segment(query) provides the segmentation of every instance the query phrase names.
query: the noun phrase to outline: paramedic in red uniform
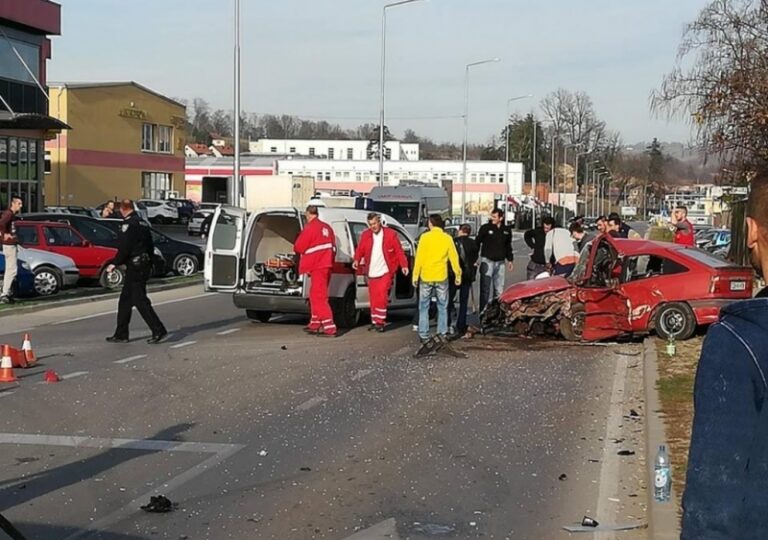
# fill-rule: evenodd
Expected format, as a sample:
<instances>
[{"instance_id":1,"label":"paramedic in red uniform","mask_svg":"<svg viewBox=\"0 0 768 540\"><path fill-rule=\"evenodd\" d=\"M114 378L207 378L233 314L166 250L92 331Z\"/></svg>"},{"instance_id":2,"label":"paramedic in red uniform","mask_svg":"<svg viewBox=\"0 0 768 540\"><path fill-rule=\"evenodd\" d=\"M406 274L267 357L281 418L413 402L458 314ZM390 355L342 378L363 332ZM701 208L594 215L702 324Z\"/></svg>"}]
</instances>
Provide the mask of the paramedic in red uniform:
<instances>
[{"instance_id":1,"label":"paramedic in red uniform","mask_svg":"<svg viewBox=\"0 0 768 540\"><path fill-rule=\"evenodd\" d=\"M399 268L406 277L409 272L409 265L400 243L397 233L393 230L382 225L380 214L370 213L367 217L368 229L362 233L354 258L353 267L359 274L366 275L368 279L371 319L372 324L369 329L383 332L386 325L387 310L389 294L396 273Z\"/></svg>"},{"instance_id":2,"label":"paramedic in red uniform","mask_svg":"<svg viewBox=\"0 0 768 540\"><path fill-rule=\"evenodd\" d=\"M690 247L696 247L694 227L687 217L687 209L683 206L678 206L674 211L671 217L671 224L674 235L674 243Z\"/></svg>"},{"instance_id":3,"label":"paramedic in red uniform","mask_svg":"<svg viewBox=\"0 0 768 540\"><path fill-rule=\"evenodd\" d=\"M306 224L296 239L293 250L300 255L299 268L299 273L309 275L310 279L310 288L309 299L311 318L309 325L305 330L318 335L328 337L336 337L337 331L328 297L328 289L335 257L336 246L334 233L330 225L321 221L318 217L318 208L314 206L308 206L305 212Z\"/></svg>"}]
</instances>

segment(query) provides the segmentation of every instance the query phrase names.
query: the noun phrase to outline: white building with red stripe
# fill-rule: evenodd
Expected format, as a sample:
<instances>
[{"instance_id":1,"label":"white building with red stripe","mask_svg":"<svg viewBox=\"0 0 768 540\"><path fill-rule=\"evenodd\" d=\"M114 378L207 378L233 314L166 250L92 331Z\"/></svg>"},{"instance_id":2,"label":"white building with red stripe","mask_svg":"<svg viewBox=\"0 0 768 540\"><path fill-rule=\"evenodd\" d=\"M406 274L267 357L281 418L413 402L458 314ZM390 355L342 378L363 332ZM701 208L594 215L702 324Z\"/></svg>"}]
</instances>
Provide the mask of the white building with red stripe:
<instances>
[{"instance_id":1,"label":"white building with red stripe","mask_svg":"<svg viewBox=\"0 0 768 540\"><path fill-rule=\"evenodd\" d=\"M524 169L522 163L493 161L467 161L467 185L462 182L463 161L437 160L401 161L384 161L384 180L386 185L396 185L405 180L439 183L452 191L454 213L461 213L462 190L466 189L467 213L488 213L494 206L494 199L508 195L519 196L523 195ZM378 184L378 160L339 160L295 158L285 156L243 155L241 159L241 173L242 177L269 175L280 175L285 178L292 176L307 176L315 179L315 189L320 192L351 191L365 194ZM233 158L221 158L208 157L204 158L186 158L186 197L195 201L220 202L226 199L226 180L232 176Z\"/></svg>"}]
</instances>

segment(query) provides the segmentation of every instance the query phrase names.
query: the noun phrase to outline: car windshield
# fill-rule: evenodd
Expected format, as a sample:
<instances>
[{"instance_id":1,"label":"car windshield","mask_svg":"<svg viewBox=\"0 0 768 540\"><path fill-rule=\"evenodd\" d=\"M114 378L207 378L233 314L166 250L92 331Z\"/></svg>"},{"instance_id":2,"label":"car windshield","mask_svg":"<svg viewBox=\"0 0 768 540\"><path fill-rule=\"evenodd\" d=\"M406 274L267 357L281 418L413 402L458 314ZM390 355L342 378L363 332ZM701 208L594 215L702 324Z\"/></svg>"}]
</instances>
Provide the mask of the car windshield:
<instances>
[{"instance_id":1,"label":"car windshield","mask_svg":"<svg viewBox=\"0 0 768 540\"><path fill-rule=\"evenodd\" d=\"M706 265L712 268L725 268L735 266L731 263L719 258L704 250L698 249L686 249L679 252L684 256L693 259L698 262Z\"/></svg>"},{"instance_id":2,"label":"car windshield","mask_svg":"<svg viewBox=\"0 0 768 540\"><path fill-rule=\"evenodd\" d=\"M373 201L373 209L377 212L389 215L401 223L406 224L417 224L419 221L419 202L406 202L380 201Z\"/></svg>"},{"instance_id":3,"label":"car windshield","mask_svg":"<svg viewBox=\"0 0 768 540\"><path fill-rule=\"evenodd\" d=\"M590 241L582 250L578 261L569 279L572 283L576 283L584 278L592 244Z\"/></svg>"}]
</instances>

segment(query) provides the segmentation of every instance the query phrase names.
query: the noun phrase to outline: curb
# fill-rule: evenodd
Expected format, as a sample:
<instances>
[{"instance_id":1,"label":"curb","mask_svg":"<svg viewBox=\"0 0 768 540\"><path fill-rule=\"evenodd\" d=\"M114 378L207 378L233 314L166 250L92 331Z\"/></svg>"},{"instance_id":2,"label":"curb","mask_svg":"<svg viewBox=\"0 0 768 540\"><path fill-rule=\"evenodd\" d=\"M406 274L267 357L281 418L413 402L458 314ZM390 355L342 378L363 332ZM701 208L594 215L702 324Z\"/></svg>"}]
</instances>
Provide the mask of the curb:
<instances>
[{"instance_id":1,"label":"curb","mask_svg":"<svg viewBox=\"0 0 768 540\"><path fill-rule=\"evenodd\" d=\"M53 308L64 307L111 299L117 299L120 295L120 291L111 292L60 300L53 300L49 302L42 302L29 306L21 306L0 311L0 320L4 317L33 313ZM177 282L165 283L154 285L148 285L147 290L148 293L159 292L183 288L198 285L202 285L203 280L201 275L199 279Z\"/></svg>"},{"instance_id":2,"label":"curb","mask_svg":"<svg viewBox=\"0 0 768 540\"><path fill-rule=\"evenodd\" d=\"M648 538L654 540L668 540L680 538L680 522L677 514L676 495L673 487L669 503L659 503L655 501L653 496L654 476L654 461L659 445L666 444L665 428L657 386L658 372L657 368L658 356L653 339L649 337L644 340L643 346L645 402L646 410L646 437L648 513Z\"/></svg>"}]
</instances>

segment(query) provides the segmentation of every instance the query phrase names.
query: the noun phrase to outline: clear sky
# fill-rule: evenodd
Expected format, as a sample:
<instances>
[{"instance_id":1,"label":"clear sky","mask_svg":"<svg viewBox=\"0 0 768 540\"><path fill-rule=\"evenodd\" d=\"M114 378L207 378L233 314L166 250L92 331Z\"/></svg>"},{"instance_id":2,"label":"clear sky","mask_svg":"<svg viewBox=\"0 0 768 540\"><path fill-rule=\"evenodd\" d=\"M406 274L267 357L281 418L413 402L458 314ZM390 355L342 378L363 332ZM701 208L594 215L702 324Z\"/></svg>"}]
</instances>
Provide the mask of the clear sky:
<instances>
[{"instance_id":1,"label":"clear sky","mask_svg":"<svg viewBox=\"0 0 768 540\"><path fill-rule=\"evenodd\" d=\"M629 144L659 136L660 140L687 142L690 131L686 125L653 118L649 111L649 94L672 67L683 29L708 2L703 0L430 0L388 10L387 123L398 136L407 126L438 141L461 141L462 120L425 118L462 115L466 63L499 56L501 63L473 67L471 76L470 141L484 142L503 128L507 98L532 93L536 98L513 103L517 112L537 111L540 98L559 87L586 91L593 99L598 115ZM329 120L350 127L366 121L378 122L381 8L387 0L242 0L242 104L245 111L261 113L284 113ZM172 97L203 97L215 108L232 109L232 0L61 0L63 16L62 36L54 38L49 73L50 81L101 81L134 80Z\"/></svg>"}]
</instances>

